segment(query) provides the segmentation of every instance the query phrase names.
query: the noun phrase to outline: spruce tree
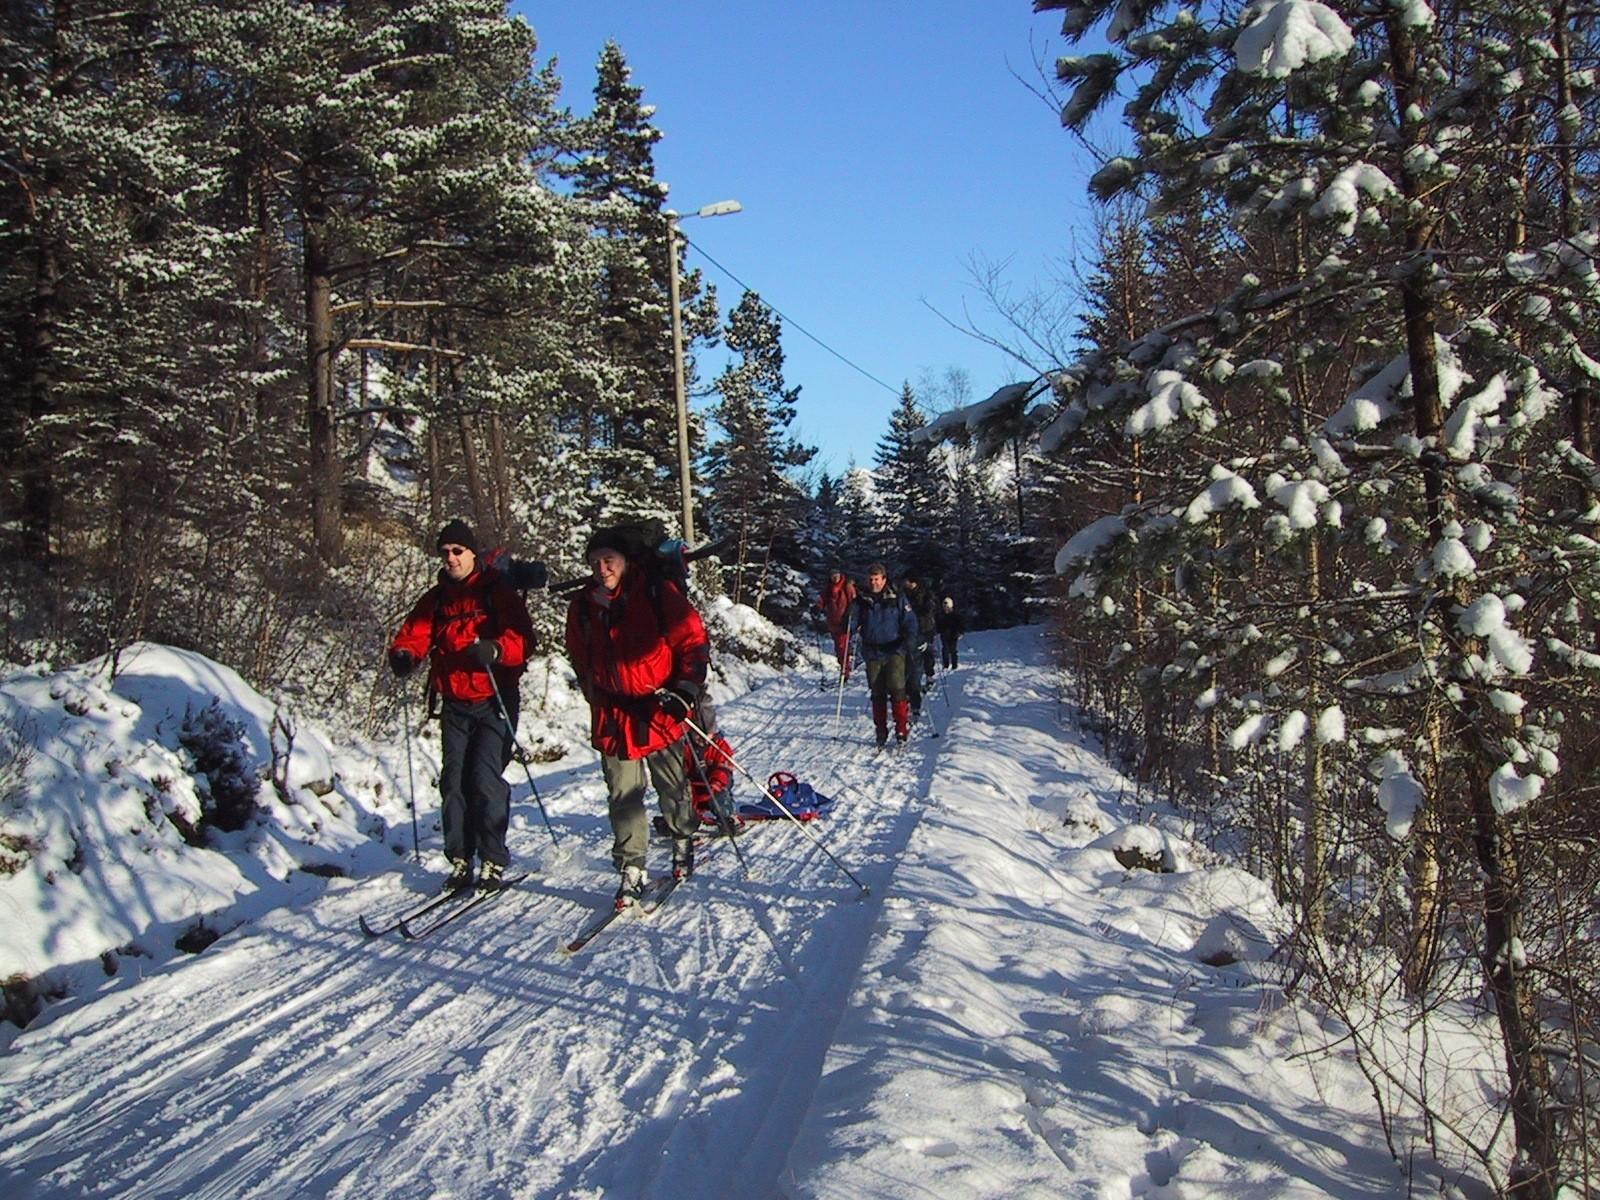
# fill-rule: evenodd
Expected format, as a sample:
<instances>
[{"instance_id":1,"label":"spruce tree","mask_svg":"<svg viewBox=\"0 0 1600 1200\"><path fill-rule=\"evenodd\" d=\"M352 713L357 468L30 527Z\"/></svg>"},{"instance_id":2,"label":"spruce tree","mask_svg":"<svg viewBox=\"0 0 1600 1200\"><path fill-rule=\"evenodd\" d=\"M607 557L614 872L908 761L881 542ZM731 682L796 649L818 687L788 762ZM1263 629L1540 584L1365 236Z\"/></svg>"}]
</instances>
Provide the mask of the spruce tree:
<instances>
[{"instance_id":1,"label":"spruce tree","mask_svg":"<svg viewBox=\"0 0 1600 1200\"><path fill-rule=\"evenodd\" d=\"M592 113L575 123L570 133L571 159L562 167L576 198L588 204L597 233L602 265L597 285L597 334L604 356L604 369L575 387L572 397L583 409L586 447L610 483L609 505L622 512L664 514L676 511L677 441L668 268L679 270L686 387L694 384L693 344L714 330L716 297L697 272L685 272L680 249L677 262L670 261L667 186L656 178L653 155L661 134L620 46L609 41L599 55Z\"/></svg>"},{"instance_id":2,"label":"spruce tree","mask_svg":"<svg viewBox=\"0 0 1600 1200\"><path fill-rule=\"evenodd\" d=\"M901 571L919 574L931 581L942 573L944 566L943 544L950 514L943 455L934 442L917 436L928 423L928 415L919 405L909 383L905 383L886 432L875 450L878 490L883 506L882 541L894 547L893 554Z\"/></svg>"},{"instance_id":3,"label":"spruce tree","mask_svg":"<svg viewBox=\"0 0 1600 1200\"><path fill-rule=\"evenodd\" d=\"M735 601L760 607L765 595L779 579L790 603L803 578L794 574L805 567L796 538L806 519L808 496L797 475L816 451L800 444L790 432L800 391L784 383L780 320L755 292L746 292L728 318L725 343L738 357L715 381L721 399L710 412L722 435L707 447L705 475L710 485L709 517L716 533L736 539L729 557L729 591Z\"/></svg>"}]
</instances>

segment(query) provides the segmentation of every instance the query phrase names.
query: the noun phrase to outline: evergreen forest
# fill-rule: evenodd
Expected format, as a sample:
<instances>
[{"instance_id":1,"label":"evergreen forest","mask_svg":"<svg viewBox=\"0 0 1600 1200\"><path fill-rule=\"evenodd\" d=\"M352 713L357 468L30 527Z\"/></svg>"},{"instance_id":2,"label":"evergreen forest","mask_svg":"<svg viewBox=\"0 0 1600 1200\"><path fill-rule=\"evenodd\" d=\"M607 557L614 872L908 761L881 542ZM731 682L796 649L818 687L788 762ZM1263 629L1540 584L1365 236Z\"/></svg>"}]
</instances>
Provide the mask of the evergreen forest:
<instances>
[{"instance_id":1,"label":"evergreen forest","mask_svg":"<svg viewBox=\"0 0 1600 1200\"><path fill-rule=\"evenodd\" d=\"M363 705L375 725L392 715L379 672L383 639L429 573L432 530L462 515L492 544L571 576L596 525L680 513L671 297L679 277L698 542L725 547L696 587L808 630L820 581L879 559L934 581L980 626L1042 621L1055 629L1067 699L1150 794L1179 804L1198 838L1270 881L1299 924L1280 956L1286 982L1328 1007L1387 1110L1428 1113L1451 1072L1451 1043L1426 1031L1488 1013L1500 1038L1499 1133L1464 1148L1497 1195L1592 1195L1600 1133L1600 703L1600 465L1594 456L1600 312L1600 39L1595 10L1562 0L1443 4L1297 0L1187 7L1134 0L1032 0L1035 12L1060 12L1068 49L1040 86L1101 166L1089 184L1098 238L1061 294L1010 307L991 338L1012 348L1018 379L985 398L958 369L906 382L869 466L825 474L793 430L805 388L784 374L783 320L753 291L728 302L685 257L651 153L661 133L621 46L605 45L588 80L560 80L502 0L9 2L0 49L0 607L0 657L75 661L149 639L197 650L308 706ZM553 640L559 608L535 604L539 631ZM712 346L727 354L715 375L697 367ZM577 117L562 88L591 92Z\"/></svg>"}]
</instances>

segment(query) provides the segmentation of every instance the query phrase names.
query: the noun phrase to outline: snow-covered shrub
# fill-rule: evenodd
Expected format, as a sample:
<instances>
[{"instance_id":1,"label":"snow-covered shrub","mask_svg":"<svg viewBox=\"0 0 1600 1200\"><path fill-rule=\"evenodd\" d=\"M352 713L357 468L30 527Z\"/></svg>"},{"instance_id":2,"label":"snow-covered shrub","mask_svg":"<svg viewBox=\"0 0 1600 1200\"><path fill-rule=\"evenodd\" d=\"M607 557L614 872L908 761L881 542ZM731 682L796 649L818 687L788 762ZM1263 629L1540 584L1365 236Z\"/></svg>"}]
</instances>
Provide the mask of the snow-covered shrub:
<instances>
[{"instance_id":1,"label":"snow-covered shrub","mask_svg":"<svg viewBox=\"0 0 1600 1200\"><path fill-rule=\"evenodd\" d=\"M260 779L250 762L243 723L228 716L219 703L215 700L200 710L187 709L179 736L180 745L192 756L194 773L202 791L203 807L200 825L230 831L242 828L255 813ZM183 829L186 839L194 842L202 831Z\"/></svg>"},{"instance_id":2,"label":"snow-covered shrub","mask_svg":"<svg viewBox=\"0 0 1600 1200\"><path fill-rule=\"evenodd\" d=\"M0 877L17 873L28 862L35 847L29 837L6 828L5 815L21 795L26 771L33 754L33 741L28 730L9 719L0 723Z\"/></svg>"}]
</instances>

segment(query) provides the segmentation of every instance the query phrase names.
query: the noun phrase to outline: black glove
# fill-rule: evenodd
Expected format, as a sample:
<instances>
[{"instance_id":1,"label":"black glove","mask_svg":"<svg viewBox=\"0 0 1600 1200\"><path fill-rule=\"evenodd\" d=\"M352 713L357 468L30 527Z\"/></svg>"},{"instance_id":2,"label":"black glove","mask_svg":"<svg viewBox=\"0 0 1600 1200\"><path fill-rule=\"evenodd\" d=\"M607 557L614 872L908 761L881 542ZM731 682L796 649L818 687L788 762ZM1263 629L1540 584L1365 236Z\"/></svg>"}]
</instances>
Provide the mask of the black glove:
<instances>
[{"instance_id":1,"label":"black glove","mask_svg":"<svg viewBox=\"0 0 1600 1200\"><path fill-rule=\"evenodd\" d=\"M660 709L667 715L681 720L687 718L692 714L698 696L691 684L677 683L656 692L656 696Z\"/></svg>"},{"instance_id":2,"label":"black glove","mask_svg":"<svg viewBox=\"0 0 1600 1200\"><path fill-rule=\"evenodd\" d=\"M394 649L388 653L388 664L394 675L398 678L405 678L416 668L416 658L411 652L401 649Z\"/></svg>"},{"instance_id":3,"label":"black glove","mask_svg":"<svg viewBox=\"0 0 1600 1200\"><path fill-rule=\"evenodd\" d=\"M501 656L501 649L496 641L480 639L468 648L467 654L482 667L487 668L499 660Z\"/></svg>"}]
</instances>

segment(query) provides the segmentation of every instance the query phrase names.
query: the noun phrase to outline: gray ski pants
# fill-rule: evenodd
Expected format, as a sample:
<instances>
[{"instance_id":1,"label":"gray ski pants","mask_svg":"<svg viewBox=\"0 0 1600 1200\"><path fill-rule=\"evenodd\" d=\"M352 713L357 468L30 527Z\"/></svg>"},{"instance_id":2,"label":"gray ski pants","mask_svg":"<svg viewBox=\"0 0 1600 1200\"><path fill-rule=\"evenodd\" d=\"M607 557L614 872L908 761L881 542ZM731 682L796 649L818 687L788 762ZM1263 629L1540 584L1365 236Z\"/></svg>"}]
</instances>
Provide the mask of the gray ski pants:
<instances>
[{"instance_id":1,"label":"gray ski pants","mask_svg":"<svg viewBox=\"0 0 1600 1200\"><path fill-rule=\"evenodd\" d=\"M601 755L602 774L608 789L609 814L614 836L613 861L618 870L628 865L644 868L649 837L649 822L644 801L647 775L656 792L659 805L668 827L675 836L691 837L699 824L693 809L684 766L682 746L680 742L643 758L633 760Z\"/></svg>"}]
</instances>

